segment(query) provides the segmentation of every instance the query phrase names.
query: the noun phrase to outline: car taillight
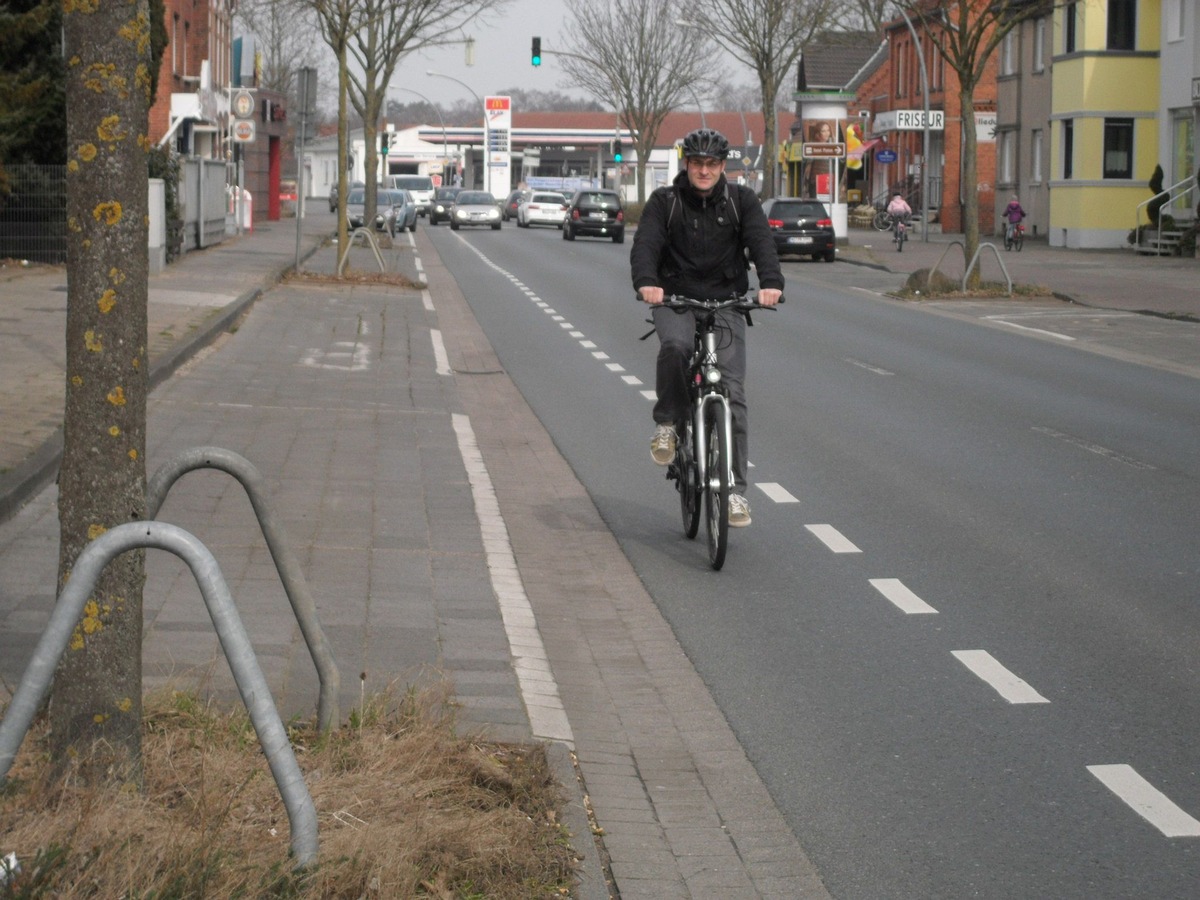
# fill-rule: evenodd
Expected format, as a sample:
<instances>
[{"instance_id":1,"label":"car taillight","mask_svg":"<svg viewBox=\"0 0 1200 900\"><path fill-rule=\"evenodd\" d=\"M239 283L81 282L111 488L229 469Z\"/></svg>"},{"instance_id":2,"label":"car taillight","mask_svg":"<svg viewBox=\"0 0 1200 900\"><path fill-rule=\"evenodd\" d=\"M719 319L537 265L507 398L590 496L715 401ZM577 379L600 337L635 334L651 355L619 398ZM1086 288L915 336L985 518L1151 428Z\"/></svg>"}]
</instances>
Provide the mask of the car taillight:
<instances>
[{"instance_id":1,"label":"car taillight","mask_svg":"<svg viewBox=\"0 0 1200 900\"><path fill-rule=\"evenodd\" d=\"M832 227L834 226L831 218L817 220L816 225L821 228Z\"/></svg>"},{"instance_id":2,"label":"car taillight","mask_svg":"<svg viewBox=\"0 0 1200 900\"><path fill-rule=\"evenodd\" d=\"M770 228L775 229L779 229L783 227L784 223L781 219L774 219L768 218L768 224Z\"/></svg>"}]
</instances>

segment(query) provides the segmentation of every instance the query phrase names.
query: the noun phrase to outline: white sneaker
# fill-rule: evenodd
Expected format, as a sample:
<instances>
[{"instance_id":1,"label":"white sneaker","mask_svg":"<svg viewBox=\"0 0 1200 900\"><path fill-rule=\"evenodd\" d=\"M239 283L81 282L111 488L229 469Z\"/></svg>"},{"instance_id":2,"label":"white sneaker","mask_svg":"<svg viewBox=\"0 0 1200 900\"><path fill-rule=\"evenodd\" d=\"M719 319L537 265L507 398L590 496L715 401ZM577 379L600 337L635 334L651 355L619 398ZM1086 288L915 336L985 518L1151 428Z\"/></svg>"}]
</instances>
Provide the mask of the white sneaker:
<instances>
[{"instance_id":1,"label":"white sneaker","mask_svg":"<svg viewBox=\"0 0 1200 900\"><path fill-rule=\"evenodd\" d=\"M669 465L673 460L675 455L677 438L676 431L672 426L659 424L656 428L651 444L651 451L654 462L661 466Z\"/></svg>"},{"instance_id":2,"label":"white sneaker","mask_svg":"<svg viewBox=\"0 0 1200 900\"><path fill-rule=\"evenodd\" d=\"M730 527L744 527L751 524L750 507L748 502L743 495L731 493L729 497L729 512L728 523Z\"/></svg>"}]
</instances>

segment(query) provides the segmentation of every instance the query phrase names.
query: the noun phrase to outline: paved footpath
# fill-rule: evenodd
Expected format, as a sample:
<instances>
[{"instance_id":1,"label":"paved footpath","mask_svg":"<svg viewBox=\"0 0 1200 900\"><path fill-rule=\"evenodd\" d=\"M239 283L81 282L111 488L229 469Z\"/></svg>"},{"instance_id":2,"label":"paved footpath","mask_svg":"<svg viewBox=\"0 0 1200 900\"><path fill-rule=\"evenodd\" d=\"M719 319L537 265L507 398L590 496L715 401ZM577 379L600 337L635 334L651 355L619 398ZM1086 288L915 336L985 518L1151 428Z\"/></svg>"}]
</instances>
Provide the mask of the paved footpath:
<instances>
[{"instance_id":1,"label":"paved footpath","mask_svg":"<svg viewBox=\"0 0 1200 900\"><path fill-rule=\"evenodd\" d=\"M389 267L429 287L349 286L300 277L268 289L295 260L295 222L278 223L187 258L151 280L151 358L157 381L149 405L148 472L183 450L211 444L237 452L257 466L308 582L341 670L341 716L367 691L443 675L453 683L464 720L502 739L546 739L573 794L568 820L586 863L580 898L608 897L598 853L605 853L620 898L827 897L819 876L779 814L725 721L578 481L505 373L456 285L419 228L385 253ZM8 422L0 457L0 624L0 679L12 689L52 608L57 548L54 442L61 412L63 284L61 271L0 273L0 404ZM311 715L316 705L317 679L242 487L222 472L199 471L179 479L159 516L192 532L212 550L236 600L283 715ZM165 553L148 555L145 597L147 686L184 682L231 696L231 682L198 592L181 564ZM1156 294L1195 311L1195 265L1167 263L1146 271ZM321 240L332 230L332 217L317 212L303 222L304 271L331 273L337 252ZM1075 281L1044 281L1064 295L1107 283L1050 261L1045 274L1075 271ZM894 260L861 245L843 250L844 259L903 273ZM583 811L584 791L604 836L594 845ZM1110 272L1130 267L1131 255L1097 257ZM352 266L366 271L374 264L364 248L353 249ZM915 242L902 255L906 265L920 266ZM1027 245L1021 260L1033 260L1039 249Z\"/></svg>"}]
</instances>

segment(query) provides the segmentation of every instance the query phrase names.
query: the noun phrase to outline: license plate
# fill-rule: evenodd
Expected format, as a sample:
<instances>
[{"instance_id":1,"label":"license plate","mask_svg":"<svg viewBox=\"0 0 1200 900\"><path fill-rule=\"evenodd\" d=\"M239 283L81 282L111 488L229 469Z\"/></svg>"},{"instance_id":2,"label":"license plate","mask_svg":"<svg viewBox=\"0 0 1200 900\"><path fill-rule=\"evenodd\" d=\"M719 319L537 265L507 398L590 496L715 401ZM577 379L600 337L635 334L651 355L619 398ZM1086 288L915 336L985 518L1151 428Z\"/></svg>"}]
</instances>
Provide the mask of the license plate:
<instances>
[{"instance_id":1,"label":"license plate","mask_svg":"<svg viewBox=\"0 0 1200 900\"><path fill-rule=\"evenodd\" d=\"M813 243L813 238L808 236L801 236L799 237L792 237L788 239L788 243L791 244L807 245Z\"/></svg>"},{"instance_id":2,"label":"license plate","mask_svg":"<svg viewBox=\"0 0 1200 900\"><path fill-rule=\"evenodd\" d=\"M589 213L589 218L596 219L602 219L606 218L606 214L602 212L596 212L594 211Z\"/></svg>"}]
</instances>

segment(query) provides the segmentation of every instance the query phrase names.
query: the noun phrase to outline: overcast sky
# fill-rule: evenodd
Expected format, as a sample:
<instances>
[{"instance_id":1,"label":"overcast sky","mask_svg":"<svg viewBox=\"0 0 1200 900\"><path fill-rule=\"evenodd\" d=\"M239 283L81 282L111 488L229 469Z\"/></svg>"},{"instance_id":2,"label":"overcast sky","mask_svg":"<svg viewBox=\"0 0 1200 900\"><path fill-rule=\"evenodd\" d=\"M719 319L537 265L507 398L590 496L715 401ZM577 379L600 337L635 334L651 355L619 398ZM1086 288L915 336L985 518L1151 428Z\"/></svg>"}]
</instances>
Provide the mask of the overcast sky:
<instances>
[{"instance_id":1,"label":"overcast sky","mask_svg":"<svg viewBox=\"0 0 1200 900\"><path fill-rule=\"evenodd\" d=\"M497 93L516 86L526 90L558 91L582 98L588 95L571 87L559 61L544 52L543 66L535 69L530 62L531 39L536 35L542 38L543 51L553 50L564 33L567 13L565 0L513 0L499 15L490 14L485 25L474 23L466 31L475 38L474 66L466 67L464 47L456 46L409 55L402 61L392 82L392 88L407 87L419 92L434 102L446 106L471 98L470 91L450 79L426 76L426 70L432 70L459 79L481 97ZM400 90L397 100L406 95Z\"/></svg>"}]
</instances>

